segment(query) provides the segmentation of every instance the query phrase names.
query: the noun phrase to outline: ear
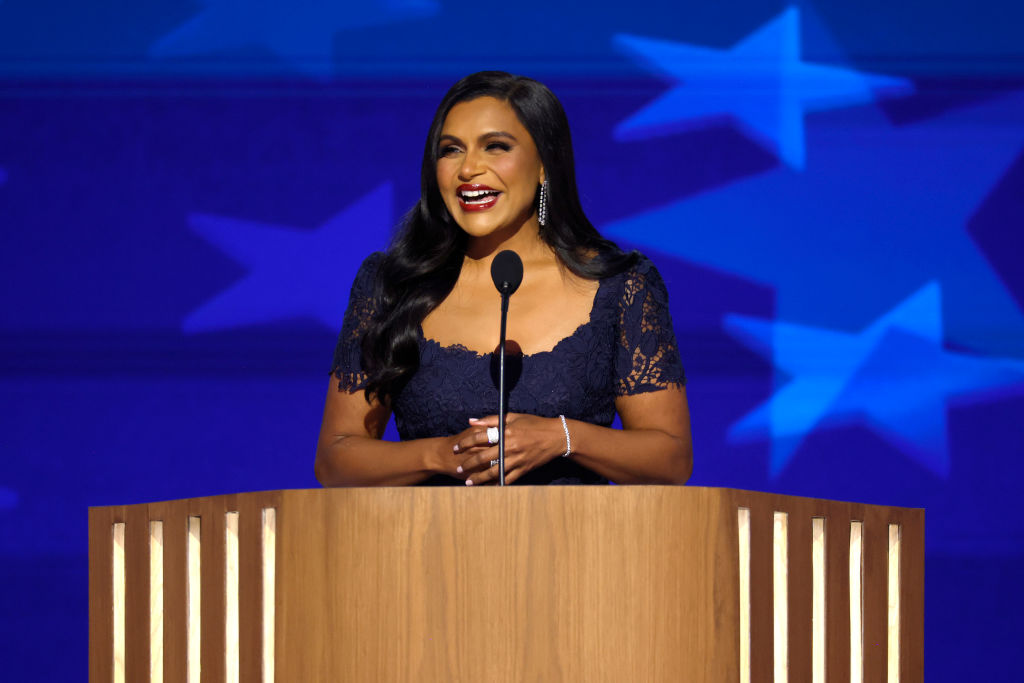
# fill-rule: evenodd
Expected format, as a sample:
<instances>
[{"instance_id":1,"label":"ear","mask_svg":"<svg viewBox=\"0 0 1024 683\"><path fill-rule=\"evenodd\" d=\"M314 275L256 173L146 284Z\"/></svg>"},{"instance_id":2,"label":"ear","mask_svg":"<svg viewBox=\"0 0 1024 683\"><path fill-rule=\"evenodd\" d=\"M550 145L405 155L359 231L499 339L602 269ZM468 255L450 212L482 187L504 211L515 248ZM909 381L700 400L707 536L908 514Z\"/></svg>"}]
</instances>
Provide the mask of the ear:
<instances>
[{"instance_id":1,"label":"ear","mask_svg":"<svg viewBox=\"0 0 1024 683\"><path fill-rule=\"evenodd\" d=\"M542 166L540 170L539 184L543 184L545 182L546 178L546 171L544 167Z\"/></svg>"}]
</instances>

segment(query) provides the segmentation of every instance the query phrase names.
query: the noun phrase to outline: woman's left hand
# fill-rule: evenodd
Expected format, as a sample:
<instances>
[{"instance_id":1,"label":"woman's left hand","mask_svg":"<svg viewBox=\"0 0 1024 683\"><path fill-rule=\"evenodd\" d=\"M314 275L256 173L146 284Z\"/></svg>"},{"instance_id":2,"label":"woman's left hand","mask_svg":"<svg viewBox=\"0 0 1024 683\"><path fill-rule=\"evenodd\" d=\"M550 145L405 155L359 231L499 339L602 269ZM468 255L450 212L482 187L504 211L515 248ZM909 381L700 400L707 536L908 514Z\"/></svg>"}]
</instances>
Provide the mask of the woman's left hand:
<instances>
[{"instance_id":1,"label":"woman's left hand","mask_svg":"<svg viewBox=\"0 0 1024 683\"><path fill-rule=\"evenodd\" d=\"M528 472L565 453L566 439L560 418L545 418L527 414L507 413L505 423L505 483L510 484ZM469 421L471 427L475 427L479 431L469 433L454 446L455 453L466 453L468 456L457 471L470 473L465 485L477 485L497 482L499 475L499 464L490 465L490 461L498 459L499 447L487 445L487 428L498 427L498 415L477 419L472 417Z\"/></svg>"}]
</instances>

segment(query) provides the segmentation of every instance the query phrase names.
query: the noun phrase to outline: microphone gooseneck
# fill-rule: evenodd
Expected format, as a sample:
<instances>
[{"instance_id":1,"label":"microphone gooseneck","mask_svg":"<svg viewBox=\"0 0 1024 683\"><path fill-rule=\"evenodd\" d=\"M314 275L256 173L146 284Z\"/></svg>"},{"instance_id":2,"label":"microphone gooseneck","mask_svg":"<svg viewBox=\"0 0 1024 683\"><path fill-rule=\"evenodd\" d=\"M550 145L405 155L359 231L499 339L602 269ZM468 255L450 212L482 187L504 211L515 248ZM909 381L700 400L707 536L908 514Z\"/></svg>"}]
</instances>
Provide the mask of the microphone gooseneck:
<instances>
[{"instance_id":1,"label":"microphone gooseneck","mask_svg":"<svg viewBox=\"0 0 1024 683\"><path fill-rule=\"evenodd\" d=\"M505 383L505 348L507 315L510 296L520 287L523 277L523 264L521 259L514 251L504 250L496 255L491 266L492 280L501 297L500 337L499 342L499 407L498 411L499 421L499 486L505 486L505 418L507 409Z\"/></svg>"}]
</instances>

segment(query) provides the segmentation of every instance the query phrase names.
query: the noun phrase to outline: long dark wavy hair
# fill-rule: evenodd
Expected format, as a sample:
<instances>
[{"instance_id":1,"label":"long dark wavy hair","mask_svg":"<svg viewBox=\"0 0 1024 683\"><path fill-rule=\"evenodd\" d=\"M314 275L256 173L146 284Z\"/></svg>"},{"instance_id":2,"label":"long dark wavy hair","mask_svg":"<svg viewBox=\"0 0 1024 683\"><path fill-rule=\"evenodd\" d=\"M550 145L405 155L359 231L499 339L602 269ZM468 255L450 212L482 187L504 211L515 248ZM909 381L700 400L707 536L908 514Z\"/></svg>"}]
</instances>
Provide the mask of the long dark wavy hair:
<instances>
[{"instance_id":1,"label":"long dark wavy hair","mask_svg":"<svg viewBox=\"0 0 1024 683\"><path fill-rule=\"evenodd\" d=\"M488 95L509 104L534 141L549 184L546 223L538 233L575 275L597 280L621 272L634 264L638 255L621 251L614 243L602 237L583 212L578 195L569 123L561 103L547 87L532 79L497 71L483 71L466 76L449 89L438 107L428 133L421 168L421 197L405 217L378 270L375 287L375 313L362 342L362 368L367 374L366 397L389 405L419 367L419 332L422 320L448 296L460 275L467 246L467 236L451 216L442 199L436 176L441 131L448 113L456 104Z\"/></svg>"}]
</instances>

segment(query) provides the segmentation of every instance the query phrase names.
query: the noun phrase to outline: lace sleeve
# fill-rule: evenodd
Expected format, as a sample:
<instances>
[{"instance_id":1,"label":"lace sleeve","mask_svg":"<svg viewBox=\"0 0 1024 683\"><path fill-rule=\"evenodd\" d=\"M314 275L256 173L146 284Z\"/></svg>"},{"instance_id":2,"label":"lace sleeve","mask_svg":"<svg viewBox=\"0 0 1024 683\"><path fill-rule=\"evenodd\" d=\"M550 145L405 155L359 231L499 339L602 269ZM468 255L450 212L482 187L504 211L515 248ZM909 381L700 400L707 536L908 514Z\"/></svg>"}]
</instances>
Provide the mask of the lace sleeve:
<instances>
[{"instance_id":1,"label":"lace sleeve","mask_svg":"<svg viewBox=\"0 0 1024 683\"><path fill-rule=\"evenodd\" d=\"M352 393L365 387L368 378L362 370L362 339L375 312L373 296L374 282L383 254L377 252L370 255L359 268L351 289L348 306L344 318L342 327L334 353L331 372L339 381L338 389Z\"/></svg>"},{"instance_id":2,"label":"lace sleeve","mask_svg":"<svg viewBox=\"0 0 1024 683\"><path fill-rule=\"evenodd\" d=\"M653 264L646 257L642 259L626 274L619 309L619 325L615 365L616 392L619 397L665 389L672 385L681 386L685 384L685 375L679 354L668 306L668 293L663 280Z\"/></svg>"}]
</instances>

